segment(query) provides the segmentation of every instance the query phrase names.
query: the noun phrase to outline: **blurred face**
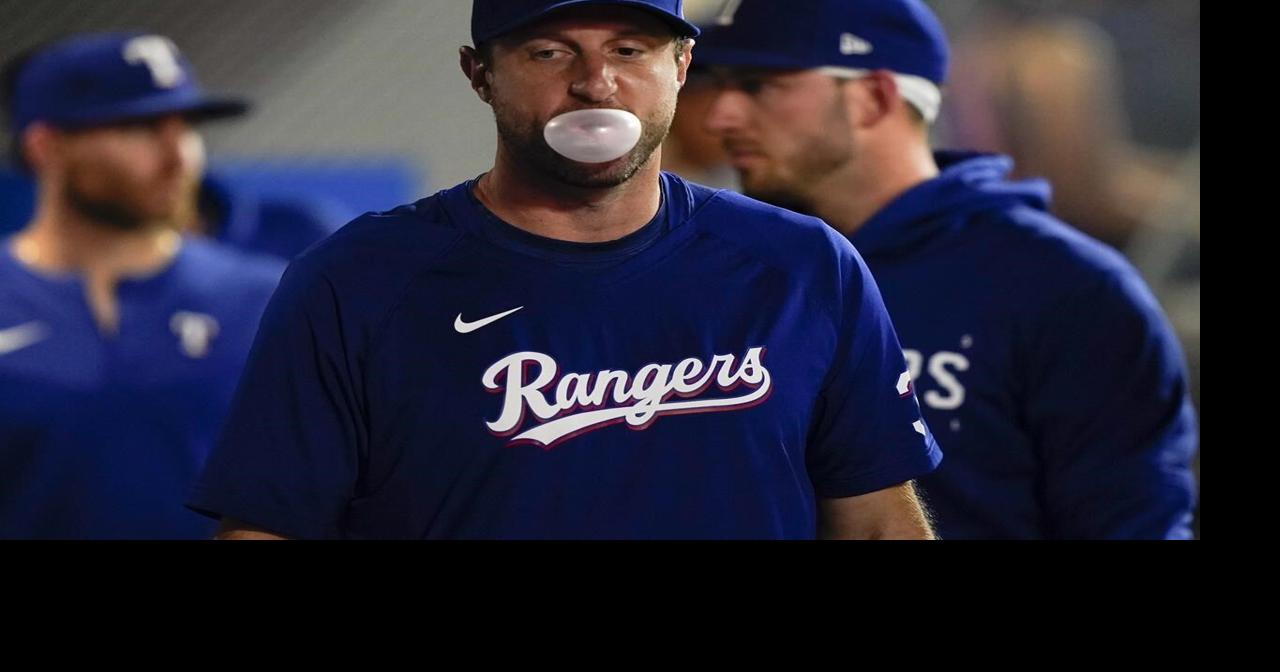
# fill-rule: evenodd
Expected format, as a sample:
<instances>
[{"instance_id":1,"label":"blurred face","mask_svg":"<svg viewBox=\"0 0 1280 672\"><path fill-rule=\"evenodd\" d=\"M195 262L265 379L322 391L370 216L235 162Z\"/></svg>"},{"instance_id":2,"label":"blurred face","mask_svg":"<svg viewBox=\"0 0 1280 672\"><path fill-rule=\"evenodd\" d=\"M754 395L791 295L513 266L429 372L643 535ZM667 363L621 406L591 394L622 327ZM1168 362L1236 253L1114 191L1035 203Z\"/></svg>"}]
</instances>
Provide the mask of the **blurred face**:
<instances>
[{"instance_id":1,"label":"blurred face","mask_svg":"<svg viewBox=\"0 0 1280 672\"><path fill-rule=\"evenodd\" d=\"M728 162L718 137L707 132L704 122L711 105L718 98L719 91L713 79L708 74L696 72L696 68L689 75L685 86L679 94L679 104L671 130L671 137L677 140L682 158L701 166L708 167Z\"/></svg>"},{"instance_id":2,"label":"blurred face","mask_svg":"<svg viewBox=\"0 0 1280 672\"><path fill-rule=\"evenodd\" d=\"M689 56L676 57L676 42L668 25L645 12L626 8L584 8L556 15L493 41L491 61L483 74L481 94L493 107L500 141L513 159L571 185L590 188L612 187L624 183L649 161L669 130L676 107L677 96L685 78ZM643 126L641 141L629 154L603 164L583 164L560 156L544 141L543 130L549 120L568 112L592 108L623 109L639 117Z\"/></svg>"},{"instance_id":3,"label":"blurred face","mask_svg":"<svg viewBox=\"0 0 1280 672\"><path fill-rule=\"evenodd\" d=\"M712 68L712 75L718 83L718 92L705 115L705 128L720 138L730 162L739 173L744 193L755 198L799 209L806 208L808 193L821 179L850 162L855 155L852 131L841 82L830 76L813 71L785 71L738 68Z\"/></svg>"},{"instance_id":4,"label":"blurred face","mask_svg":"<svg viewBox=\"0 0 1280 672\"><path fill-rule=\"evenodd\" d=\"M204 168L204 146L201 138L183 117L171 116L58 133L55 162L66 202L92 220L114 228L129 230L170 220L179 215L193 198Z\"/></svg>"}]
</instances>

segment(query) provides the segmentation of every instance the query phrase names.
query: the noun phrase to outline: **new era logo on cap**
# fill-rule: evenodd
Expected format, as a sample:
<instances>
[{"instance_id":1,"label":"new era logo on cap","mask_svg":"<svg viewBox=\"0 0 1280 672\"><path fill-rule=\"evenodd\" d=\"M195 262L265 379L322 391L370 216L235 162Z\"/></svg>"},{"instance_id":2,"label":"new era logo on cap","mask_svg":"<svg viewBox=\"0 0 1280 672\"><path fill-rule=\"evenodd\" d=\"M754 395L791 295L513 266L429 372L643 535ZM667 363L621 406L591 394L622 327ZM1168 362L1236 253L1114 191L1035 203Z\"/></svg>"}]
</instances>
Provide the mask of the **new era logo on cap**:
<instances>
[{"instance_id":1,"label":"new era logo on cap","mask_svg":"<svg viewBox=\"0 0 1280 672\"><path fill-rule=\"evenodd\" d=\"M864 55L872 53L873 47L869 42L851 33L843 33L840 37L839 49L841 54L846 55Z\"/></svg>"}]
</instances>

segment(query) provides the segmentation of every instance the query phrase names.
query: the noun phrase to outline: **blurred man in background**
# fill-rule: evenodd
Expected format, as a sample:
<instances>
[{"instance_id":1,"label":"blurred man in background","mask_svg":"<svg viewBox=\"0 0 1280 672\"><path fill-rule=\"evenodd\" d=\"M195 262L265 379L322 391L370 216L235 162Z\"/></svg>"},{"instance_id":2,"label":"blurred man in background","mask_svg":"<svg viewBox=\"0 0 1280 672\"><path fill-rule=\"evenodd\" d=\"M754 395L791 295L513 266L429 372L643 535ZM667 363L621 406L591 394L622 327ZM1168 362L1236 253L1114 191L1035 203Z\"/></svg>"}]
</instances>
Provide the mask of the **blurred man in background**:
<instances>
[{"instance_id":1,"label":"blurred man in background","mask_svg":"<svg viewBox=\"0 0 1280 672\"><path fill-rule=\"evenodd\" d=\"M202 538L211 535L212 525L182 507L183 500L221 424L262 310L282 271L279 262L180 234L173 225L191 197L190 182L203 169L204 149L194 123L244 113L245 103L207 96L171 40L157 35L122 33L77 36L27 53L6 67L5 98L16 160L36 179L36 215L19 233L0 241L0 538Z\"/></svg>"},{"instance_id":2,"label":"blurred man in background","mask_svg":"<svg viewBox=\"0 0 1280 672\"><path fill-rule=\"evenodd\" d=\"M939 470L920 480L942 538L1188 538L1195 485L1188 466L1196 445L1196 421L1190 404L1183 356L1155 300L1129 264L1115 252L1048 215L1049 187L1041 181L1008 182L1012 162L1002 156L930 151L928 132L939 111L949 56L945 36L933 13L919 0L804 0L783 5L765 0L733 2L699 41L697 63L711 66L722 87L706 118L707 129L720 135L747 194L815 215L849 237L872 269L907 353L926 417L948 457Z\"/></svg>"}]
</instances>

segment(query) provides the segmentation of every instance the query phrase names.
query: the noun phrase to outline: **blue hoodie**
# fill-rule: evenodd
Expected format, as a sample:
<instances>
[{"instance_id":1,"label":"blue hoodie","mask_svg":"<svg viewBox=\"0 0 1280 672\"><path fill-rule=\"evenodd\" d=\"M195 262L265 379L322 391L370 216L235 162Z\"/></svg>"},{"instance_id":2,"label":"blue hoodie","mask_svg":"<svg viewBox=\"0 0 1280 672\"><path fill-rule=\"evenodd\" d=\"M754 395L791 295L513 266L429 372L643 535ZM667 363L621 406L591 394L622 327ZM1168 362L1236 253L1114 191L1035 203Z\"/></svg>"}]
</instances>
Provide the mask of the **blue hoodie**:
<instances>
[{"instance_id":1,"label":"blue hoodie","mask_svg":"<svg viewBox=\"0 0 1280 672\"><path fill-rule=\"evenodd\" d=\"M1189 465L1198 440L1182 352L1158 305L1138 274L1119 254L1048 215L1049 185L1041 180L1008 182L1012 161L1000 156L939 152L940 175L901 194L850 237L879 284L906 353L926 420L948 457L938 470L919 481L942 538L1188 538L1196 486Z\"/></svg>"}]
</instances>

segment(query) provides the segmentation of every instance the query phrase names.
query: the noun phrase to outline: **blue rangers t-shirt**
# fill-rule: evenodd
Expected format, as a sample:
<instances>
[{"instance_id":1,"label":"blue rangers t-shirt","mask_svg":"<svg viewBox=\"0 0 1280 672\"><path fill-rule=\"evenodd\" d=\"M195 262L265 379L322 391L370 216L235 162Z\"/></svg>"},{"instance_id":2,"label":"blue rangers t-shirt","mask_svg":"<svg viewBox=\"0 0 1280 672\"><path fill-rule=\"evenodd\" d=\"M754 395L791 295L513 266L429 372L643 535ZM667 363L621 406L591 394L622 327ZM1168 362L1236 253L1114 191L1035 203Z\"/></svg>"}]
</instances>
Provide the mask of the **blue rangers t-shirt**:
<instances>
[{"instance_id":1,"label":"blue rangers t-shirt","mask_svg":"<svg viewBox=\"0 0 1280 672\"><path fill-rule=\"evenodd\" d=\"M603 244L579 244L536 237L496 218L475 199L470 181L393 212L362 217L295 260L269 306L227 427L190 502L193 508L299 538L815 538L818 497L850 497L890 487L930 472L941 458L912 394L905 361L875 285L852 246L820 221L663 174L661 210L651 223L623 239Z\"/></svg>"}]
</instances>

